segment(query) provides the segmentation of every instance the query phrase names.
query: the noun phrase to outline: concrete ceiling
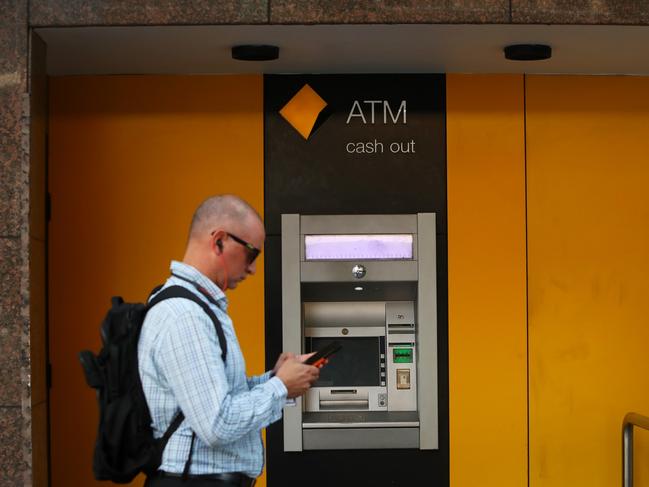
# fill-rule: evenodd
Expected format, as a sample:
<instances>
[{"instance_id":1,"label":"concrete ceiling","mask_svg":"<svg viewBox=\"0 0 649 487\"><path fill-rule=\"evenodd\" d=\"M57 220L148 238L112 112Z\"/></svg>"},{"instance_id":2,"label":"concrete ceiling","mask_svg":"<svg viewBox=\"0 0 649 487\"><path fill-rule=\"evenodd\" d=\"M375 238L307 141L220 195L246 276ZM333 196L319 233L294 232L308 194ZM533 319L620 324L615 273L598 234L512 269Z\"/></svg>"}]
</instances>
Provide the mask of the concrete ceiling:
<instances>
[{"instance_id":1,"label":"concrete ceiling","mask_svg":"<svg viewBox=\"0 0 649 487\"><path fill-rule=\"evenodd\" d=\"M532 73L649 75L649 26L505 25L409 25L319 25L167 26L40 28L35 30L48 45L48 74L53 75L123 74L294 73ZM504 46L516 43L541 43L552 45L553 55L550 60L531 62L505 61L502 50ZM244 62L231 60L230 47L238 44L273 44L280 47L280 59L268 62Z\"/></svg>"}]
</instances>

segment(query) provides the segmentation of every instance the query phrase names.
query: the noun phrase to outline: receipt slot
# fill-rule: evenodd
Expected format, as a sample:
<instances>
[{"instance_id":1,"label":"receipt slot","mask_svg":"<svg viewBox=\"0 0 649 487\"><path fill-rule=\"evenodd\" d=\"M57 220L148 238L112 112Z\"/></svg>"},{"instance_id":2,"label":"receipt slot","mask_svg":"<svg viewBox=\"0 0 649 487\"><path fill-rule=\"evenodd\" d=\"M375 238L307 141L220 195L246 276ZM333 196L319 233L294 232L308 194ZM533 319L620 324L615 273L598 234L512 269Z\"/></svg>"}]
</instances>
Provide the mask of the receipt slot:
<instances>
[{"instance_id":1,"label":"receipt slot","mask_svg":"<svg viewBox=\"0 0 649 487\"><path fill-rule=\"evenodd\" d=\"M317 351L337 340L342 346L321 371L320 378L306 394L284 410L284 451L336 449L392 449L406 448L428 450L438 449L436 245L435 236L435 214L422 213L414 215L282 215L282 313L283 349L306 352Z\"/></svg>"}]
</instances>

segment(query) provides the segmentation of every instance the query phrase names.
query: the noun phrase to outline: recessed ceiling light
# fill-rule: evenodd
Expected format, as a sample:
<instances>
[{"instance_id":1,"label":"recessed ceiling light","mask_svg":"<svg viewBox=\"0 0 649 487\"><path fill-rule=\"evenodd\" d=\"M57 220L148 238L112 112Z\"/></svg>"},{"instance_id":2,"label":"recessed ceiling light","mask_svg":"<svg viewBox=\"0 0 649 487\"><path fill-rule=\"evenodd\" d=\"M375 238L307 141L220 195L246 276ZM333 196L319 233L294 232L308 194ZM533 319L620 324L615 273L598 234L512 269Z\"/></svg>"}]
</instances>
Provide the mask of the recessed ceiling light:
<instances>
[{"instance_id":1,"label":"recessed ceiling light","mask_svg":"<svg viewBox=\"0 0 649 487\"><path fill-rule=\"evenodd\" d=\"M522 61L533 61L549 59L552 55L552 49L549 45L537 44L516 44L507 46L504 49L505 58L509 60Z\"/></svg>"},{"instance_id":2,"label":"recessed ceiling light","mask_svg":"<svg viewBox=\"0 0 649 487\"><path fill-rule=\"evenodd\" d=\"M279 55L279 47L271 45L239 45L232 47L232 58L236 60L251 61L269 61L278 59Z\"/></svg>"}]
</instances>

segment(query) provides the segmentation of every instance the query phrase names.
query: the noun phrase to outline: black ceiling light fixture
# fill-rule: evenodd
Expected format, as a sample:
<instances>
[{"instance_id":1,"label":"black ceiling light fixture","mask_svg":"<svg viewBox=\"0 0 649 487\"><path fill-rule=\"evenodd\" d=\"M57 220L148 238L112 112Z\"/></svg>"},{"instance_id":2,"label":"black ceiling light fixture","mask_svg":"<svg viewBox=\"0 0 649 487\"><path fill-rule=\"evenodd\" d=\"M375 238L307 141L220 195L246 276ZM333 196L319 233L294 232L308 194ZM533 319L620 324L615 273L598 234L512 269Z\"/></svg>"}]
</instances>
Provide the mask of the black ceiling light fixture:
<instances>
[{"instance_id":1,"label":"black ceiling light fixture","mask_svg":"<svg viewBox=\"0 0 649 487\"><path fill-rule=\"evenodd\" d=\"M271 45L257 45L248 44L244 45L232 46L232 58L236 60L249 61L269 61L278 59L279 55L279 47Z\"/></svg>"},{"instance_id":2,"label":"black ceiling light fixture","mask_svg":"<svg viewBox=\"0 0 649 487\"><path fill-rule=\"evenodd\" d=\"M535 61L549 59L552 55L552 49L549 45L539 44L515 44L504 47L505 58L509 60L522 61Z\"/></svg>"}]
</instances>

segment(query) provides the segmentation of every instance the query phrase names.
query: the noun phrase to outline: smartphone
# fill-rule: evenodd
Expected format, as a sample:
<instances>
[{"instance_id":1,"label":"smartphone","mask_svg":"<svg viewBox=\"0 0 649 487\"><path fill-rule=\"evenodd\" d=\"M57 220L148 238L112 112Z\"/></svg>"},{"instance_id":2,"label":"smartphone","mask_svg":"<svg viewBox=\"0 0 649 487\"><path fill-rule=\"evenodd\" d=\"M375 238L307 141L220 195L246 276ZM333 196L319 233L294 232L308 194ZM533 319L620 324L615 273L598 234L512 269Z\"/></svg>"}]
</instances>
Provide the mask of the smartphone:
<instances>
[{"instance_id":1,"label":"smartphone","mask_svg":"<svg viewBox=\"0 0 649 487\"><path fill-rule=\"evenodd\" d=\"M322 349L318 351L307 359L306 359L304 363L316 366L320 366L324 362L326 358L333 354L342 348L342 346L339 341L334 341Z\"/></svg>"}]
</instances>

